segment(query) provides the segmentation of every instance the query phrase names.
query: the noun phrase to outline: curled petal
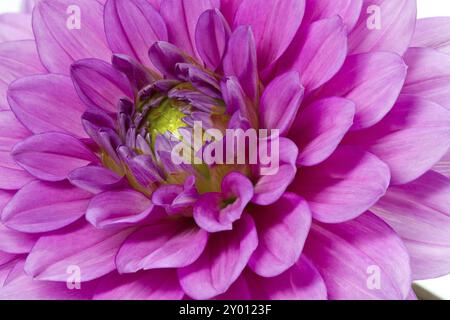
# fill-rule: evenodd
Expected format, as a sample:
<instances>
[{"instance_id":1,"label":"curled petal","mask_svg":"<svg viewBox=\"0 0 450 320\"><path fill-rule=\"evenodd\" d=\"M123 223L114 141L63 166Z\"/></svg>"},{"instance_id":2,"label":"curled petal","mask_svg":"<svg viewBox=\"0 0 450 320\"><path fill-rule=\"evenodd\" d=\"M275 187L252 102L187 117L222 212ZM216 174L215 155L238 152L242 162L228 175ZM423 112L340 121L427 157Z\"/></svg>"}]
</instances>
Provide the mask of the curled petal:
<instances>
[{"instance_id":1,"label":"curled petal","mask_svg":"<svg viewBox=\"0 0 450 320\"><path fill-rule=\"evenodd\" d=\"M257 274L264 277L272 277L277 276L284 272L295 264L300 257L311 223L311 214L305 200L295 194L289 193L285 193L277 202L270 206L262 207L254 217L258 233L259 243L249 262L249 267Z\"/></svg>"},{"instance_id":2,"label":"curled petal","mask_svg":"<svg viewBox=\"0 0 450 320\"><path fill-rule=\"evenodd\" d=\"M178 269L178 274L181 286L186 294L195 299L206 299L211 298L226 292L242 273L258 243L257 234L253 220L250 216L245 214L242 218L235 223L233 230L210 236L207 246L201 256L192 264L186 267Z\"/></svg>"}]
</instances>

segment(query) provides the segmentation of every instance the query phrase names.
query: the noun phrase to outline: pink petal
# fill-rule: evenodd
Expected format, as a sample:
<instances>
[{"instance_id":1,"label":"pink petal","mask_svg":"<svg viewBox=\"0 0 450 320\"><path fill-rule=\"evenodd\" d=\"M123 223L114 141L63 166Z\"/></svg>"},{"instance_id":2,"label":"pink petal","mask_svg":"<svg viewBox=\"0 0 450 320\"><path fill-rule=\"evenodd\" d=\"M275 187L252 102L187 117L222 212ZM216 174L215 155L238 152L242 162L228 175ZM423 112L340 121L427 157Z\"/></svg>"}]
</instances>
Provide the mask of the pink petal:
<instances>
[{"instance_id":1,"label":"pink petal","mask_svg":"<svg viewBox=\"0 0 450 320\"><path fill-rule=\"evenodd\" d=\"M28 234L16 231L7 227L0 223L0 250L4 252L12 253L17 254L21 254L30 252L36 241L38 240L39 236L37 235Z\"/></svg>"},{"instance_id":2,"label":"pink petal","mask_svg":"<svg viewBox=\"0 0 450 320\"><path fill-rule=\"evenodd\" d=\"M116 260L117 268L120 273L133 273L143 269L144 270L164 268L178 268L187 266L193 263L202 253L206 245L208 237L208 233L198 227L189 219L166 220L166 219L140 229L128 237L118 253Z\"/></svg>"},{"instance_id":3,"label":"pink petal","mask_svg":"<svg viewBox=\"0 0 450 320\"><path fill-rule=\"evenodd\" d=\"M123 189L125 190L107 191L95 196L90 202L86 212L86 218L94 227L101 229L112 227L121 227L133 225L146 219L152 212L154 207L150 200L146 196L139 192L131 189Z\"/></svg>"},{"instance_id":4,"label":"pink petal","mask_svg":"<svg viewBox=\"0 0 450 320\"><path fill-rule=\"evenodd\" d=\"M24 260L20 260L9 267L8 277L4 286L0 288L0 300L86 300L91 299L96 283L82 283L80 289L70 289L67 287L67 283L59 283L48 281L42 281L34 279L24 272Z\"/></svg>"},{"instance_id":5,"label":"pink petal","mask_svg":"<svg viewBox=\"0 0 450 320\"><path fill-rule=\"evenodd\" d=\"M31 22L31 15L23 13L6 13L0 15L0 42L14 41L21 40L29 40L34 39L34 37Z\"/></svg>"},{"instance_id":6,"label":"pink petal","mask_svg":"<svg viewBox=\"0 0 450 320\"><path fill-rule=\"evenodd\" d=\"M11 228L22 232L35 233L50 231L69 225L83 216L86 210L89 200L93 196L89 193L75 187L66 182L51 183L49 182L35 181L28 184L16 193L13 198L4 209L2 215L2 222L7 226Z\"/></svg>"},{"instance_id":7,"label":"pink petal","mask_svg":"<svg viewBox=\"0 0 450 320\"><path fill-rule=\"evenodd\" d=\"M403 184L414 180L433 167L447 152L450 146L450 110L434 103L414 96L401 96L397 103L390 113L376 126L349 136L347 143L359 145L365 148L389 165L392 176L392 184Z\"/></svg>"},{"instance_id":8,"label":"pink petal","mask_svg":"<svg viewBox=\"0 0 450 320\"><path fill-rule=\"evenodd\" d=\"M277 163L272 164L274 171L268 173L270 174L262 175L257 179L254 188L254 196L251 201L256 204L265 206L275 203L282 195L293 180L296 174L297 170L295 163L298 155L298 149L294 142L286 138L281 137L279 140L279 150L274 151L272 152L279 152L279 160L278 167L276 167ZM260 144L259 149L260 154L270 155L272 151L268 152L271 148L270 146L271 142L264 146Z\"/></svg>"},{"instance_id":9,"label":"pink petal","mask_svg":"<svg viewBox=\"0 0 450 320\"><path fill-rule=\"evenodd\" d=\"M388 166L374 155L356 148L346 146L338 148L332 156L318 166L302 168L291 186L290 190L304 197L308 202L314 218L325 223L337 223L352 219L363 213L379 200L385 193L390 181L390 175Z\"/></svg>"},{"instance_id":10,"label":"pink petal","mask_svg":"<svg viewBox=\"0 0 450 320\"><path fill-rule=\"evenodd\" d=\"M429 172L413 182L405 185L390 187L386 194L371 210L389 224L403 240L411 257L411 264L414 280L433 278L450 274L450 235L448 231L450 227L450 180L437 173Z\"/></svg>"},{"instance_id":11,"label":"pink petal","mask_svg":"<svg viewBox=\"0 0 450 320\"><path fill-rule=\"evenodd\" d=\"M275 61L283 54L293 39L302 21L305 7L304 0L277 0L269 1L249 0L243 0L236 13L234 23L234 27L249 25L254 32L257 48L259 67L261 70ZM278 21L281 16L283 18L283 22Z\"/></svg>"},{"instance_id":12,"label":"pink petal","mask_svg":"<svg viewBox=\"0 0 450 320\"><path fill-rule=\"evenodd\" d=\"M184 293L179 284L175 270L171 269L165 270L154 270L126 275L121 275L113 273L101 279L96 290L93 298L96 300L180 300L184 297Z\"/></svg>"},{"instance_id":13,"label":"pink petal","mask_svg":"<svg viewBox=\"0 0 450 320\"><path fill-rule=\"evenodd\" d=\"M257 234L253 220L249 215L244 215L240 220L235 223L233 230L210 236L207 246L200 258L190 265L184 268L178 269L178 273L181 285L186 294L195 299L207 299L224 293L233 284L243 271L258 243Z\"/></svg>"},{"instance_id":14,"label":"pink petal","mask_svg":"<svg viewBox=\"0 0 450 320\"><path fill-rule=\"evenodd\" d=\"M404 0L364 0L363 6L359 20L356 26L349 36L349 51L354 54L359 53L382 51L388 51L397 53L401 55L406 51L410 44L414 32L417 14L416 5L416 1ZM379 20L379 26L374 26L368 27L374 18ZM371 8L378 8L378 16Z\"/></svg>"},{"instance_id":15,"label":"pink petal","mask_svg":"<svg viewBox=\"0 0 450 320\"><path fill-rule=\"evenodd\" d=\"M257 60L254 36L250 27L243 26L236 29L231 36L228 45L228 47L223 60L223 64L224 74L227 76L235 76L238 80L245 93L252 101L256 101L259 96Z\"/></svg>"},{"instance_id":16,"label":"pink petal","mask_svg":"<svg viewBox=\"0 0 450 320\"><path fill-rule=\"evenodd\" d=\"M76 186L80 188L95 194L114 189L123 187L127 185L126 178L120 176L111 170L101 166L90 165L85 167L79 168L69 173L68 178L71 183Z\"/></svg>"},{"instance_id":17,"label":"pink petal","mask_svg":"<svg viewBox=\"0 0 450 320\"><path fill-rule=\"evenodd\" d=\"M200 56L208 69L215 70L221 65L222 60L231 32L230 27L221 13L218 9L206 11L201 15L198 22L195 36L197 49Z\"/></svg>"},{"instance_id":18,"label":"pink petal","mask_svg":"<svg viewBox=\"0 0 450 320\"><path fill-rule=\"evenodd\" d=\"M99 1L85 0L41 0L37 4L33 13L33 28L39 53L43 64L51 73L69 74L70 65L75 61L85 58L96 58L109 61L111 56L111 52L107 45L103 24L103 6ZM71 11L71 15L67 14L68 8L76 8L72 6L77 6L81 14L78 18L76 12ZM73 21L80 17L80 21L79 30Z\"/></svg>"},{"instance_id":19,"label":"pink petal","mask_svg":"<svg viewBox=\"0 0 450 320\"><path fill-rule=\"evenodd\" d=\"M295 70L299 72L301 78L301 82L308 92L316 89L328 81L339 71L343 64L347 55L347 32L342 20L339 16L331 18L320 20L309 25L306 30L300 30L289 48L277 64L277 73L289 70Z\"/></svg>"},{"instance_id":20,"label":"pink petal","mask_svg":"<svg viewBox=\"0 0 450 320\"><path fill-rule=\"evenodd\" d=\"M421 47L432 48L444 53L450 54L450 17L432 17L434 18L418 19L416 25L414 36L412 40L411 47Z\"/></svg>"},{"instance_id":21,"label":"pink petal","mask_svg":"<svg viewBox=\"0 0 450 320\"><path fill-rule=\"evenodd\" d=\"M199 57L195 42L195 31L199 18L203 12L210 9L214 9L218 5L217 1L209 0L198 0L194 1L184 0L162 0L160 11L162 16L166 22L169 34L169 41L188 54L194 57Z\"/></svg>"},{"instance_id":22,"label":"pink petal","mask_svg":"<svg viewBox=\"0 0 450 320\"><path fill-rule=\"evenodd\" d=\"M134 94L128 80L125 75L113 68L110 64L100 60L94 59L85 59L76 62L71 67L71 74L76 90L78 94L85 104L98 107L99 108L114 113L118 111L118 104L120 99L127 98L133 101Z\"/></svg>"},{"instance_id":23,"label":"pink petal","mask_svg":"<svg viewBox=\"0 0 450 320\"><path fill-rule=\"evenodd\" d=\"M333 97L315 101L315 102L307 106L299 115L291 130L289 135L295 142L299 148L300 152L297 160L297 164L303 166L314 166L326 160L336 149L352 125L355 112L355 105L352 101L341 98Z\"/></svg>"},{"instance_id":24,"label":"pink petal","mask_svg":"<svg viewBox=\"0 0 450 320\"><path fill-rule=\"evenodd\" d=\"M295 264L300 257L311 223L311 213L305 200L298 196L292 193L285 193L277 202L270 206L260 208L254 217L258 233L259 243L249 262L249 266L254 272L263 277L272 277L277 276L284 272Z\"/></svg>"},{"instance_id":25,"label":"pink petal","mask_svg":"<svg viewBox=\"0 0 450 320\"><path fill-rule=\"evenodd\" d=\"M81 225L72 226L57 233L41 237L33 248L26 261L25 270L29 275L37 279L43 280L67 282L67 268L70 266L77 266L81 272L81 282L89 281L103 276L115 270L115 257L121 245L126 238L135 229L112 230L108 231L96 229L89 224L85 223Z\"/></svg>"},{"instance_id":26,"label":"pink petal","mask_svg":"<svg viewBox=\"0 0 450 320\"><path fill-rule=\"evenodd\" d=\"M9 84L16 79L26 76L39 73L47 73L41 65L37 51L35 42L31 40L25 40L23 41L13 41L4 43L0 43L0 110L9 110L9 106L7 100L7 92Z\"/></svg>"},{"instance_id":27,"label":"pink petal","mask_svg":"<svg viewBox=\"0 0 450 320\"><path fill-rule=\"evenodd\" d=\"M82 104L74 90L71 79L65 76L64 75L42 75L26 77L16 81L9 86L8 95L8 100L12 110L21 123L34 133L41 133L51 131L58 131L73 134L79 137L87 137L81 123L81 117L86 107Z\"/></svg>"},{"instance_id":28,"label":"pink petal","mask_svg":"<svg viewBox=\"0 0 450 320\"><path fill-rule=\"evenodd\" d=\"M448 178L450 178L450 150L432 169L437 172L447 177Z\"/></svg>"},{"instance_id":29,"label":"pink petal","mask_svg":"<svg viewBox=\"0 0 450 320\"><path fill-rule=\"evenodd\" d=\"M51 181L60 181L66 179L69 173L92 162L98 162L99 160L95 154L91 151L79 140L69 135L61 133L45 133L32 136L16 145L12 151L12 155L15 161L32 175L42 180Z\"/></svg>"},{"instance_id":30,"label":"pink petal","mask_svg":"<svg viewBox=\"0 0 450 320\"><path fill-rule=\"evenodd\" d=\"M249 271L245 272L245 278L249 287L253 299L258 300L327 300L327 288L320 274L308 258L303 255L292 267L280 275L275 277L271 277L267 278L258 276Z\"/></svg>"},{"instance_id":31,"label":"pink petal","mask_svg":"<svg viewBox=\"0 0 450 320\"><path fill-rule=\"evenodd\" d=\"M304 21L314 21L331 18L337 16L341 17L344 23L347 27L347 31L351 31L357 22L361 12L363 0L336 0L332 1L326 0L306 0L306 5Z\"/></svg>"},{"instance_id":32,"label":"pink petal","mask_svg":"<svg viewBox=\"0 0 450 320\"><path fill-rule=\"evenodd\" d=\"M135 59L145 65L151 66L148 56L148 51L155 41L168 41L168 36L167 29L164 21L160 15L152 5L147 0L107 0L105 7L105 26L106 36L111 49L114 53L125 54Z\"/></svg>"},{"instance_id":33,"label":"pink petal","mask_svg":"<svg viewBox=\"0 0 450 320\"><path fill-rule=\"evenodd\" d=\"M294 121L304 96L304 89L300 82L300 75L296 72L289 72L274 79L266 88L261 98L260 107L260 120L263 128L272 129L277 129L280 131L279 135L285 135L289 130Z\"/></svg>"},{"instance_id":34,"label":"pink petal","mask_svg":"<svg viewBox=\"0 0 450 320\"><path fill-rule=\"evenodd\" d=\"M377 52L373 53L363 54L349 56L338 74L320 90L320 97L335 96L341 96L354 102L356 106L356 114L353 129L360 129L370 127L382 119L390 110L394 104L403 86L407 68L401 57L395 54L386 52Z\"/></svg>"},{"instance_id":35,"label":"pink petal","mask_svg":"<svg viewBox=\"0 0 450 320\"><path fill-rule=\"evenodd\" d=\"M305 253L310 259L322 276L328 290L328 298L333 300L396 299L403 300L408 295L411 288L411 273L409 263L409 257L402 241L388 225L371 213L365 213L356 219L348 222L337 224L323 224L317 223L313 224L305 249Z\"/></svg>"},{"instance_id":36,"label":"pink petal","mask_svg":"<svg viewBox=\"0 0 450 320\"><path fill-rule=\"evenodd\" d=\"M197 224L203 229L209 232L217 232L233 229L233 223L241 218L245 208L253 196L253 186L251 181L243 175L237 172L233 172L224 177L221 184L221 193L215 193L212 192L201 195L194 206L193 212L193 216Z\"/></svg>"},{"instance_id":37,"label":"pink petal","mask_svg":"<svg viewBox=\"0 0 450 320\"><path fill-rule=\"evenodd\" d=\"M418 96L437 103L449 109L450 109L450 61L450 56L432 49L424 48L411 48L405 54L404 59L408 66L408 72L405 84L402 93Z\"/></svg>"}]
</instances>

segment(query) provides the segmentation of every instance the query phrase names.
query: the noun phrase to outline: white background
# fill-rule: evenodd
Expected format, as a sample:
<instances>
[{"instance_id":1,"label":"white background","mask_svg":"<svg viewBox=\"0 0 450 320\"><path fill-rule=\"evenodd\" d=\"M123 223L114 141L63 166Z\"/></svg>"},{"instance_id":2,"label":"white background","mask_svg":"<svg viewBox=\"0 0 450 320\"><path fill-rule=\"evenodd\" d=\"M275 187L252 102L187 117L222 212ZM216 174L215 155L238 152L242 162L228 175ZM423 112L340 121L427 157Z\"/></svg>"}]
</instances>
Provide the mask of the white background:
<instances>
[{"instance_id":1,"label":"white background","mask_svg":"<svg viewBox=\"0 0 450 320\"><path fill-rule=\"evenodd\" d=\"M450 0L417 0L418 6L418 17L420 18L438 16L450 16ZM420 281L419 284L436 295L442 298L450 300L450 276L448 276L443 278L431 280L424 281ZM5 12L10 12L19 11L21 6L21 0L0 0L0 13Z\"/></svg>"}]
</instances>

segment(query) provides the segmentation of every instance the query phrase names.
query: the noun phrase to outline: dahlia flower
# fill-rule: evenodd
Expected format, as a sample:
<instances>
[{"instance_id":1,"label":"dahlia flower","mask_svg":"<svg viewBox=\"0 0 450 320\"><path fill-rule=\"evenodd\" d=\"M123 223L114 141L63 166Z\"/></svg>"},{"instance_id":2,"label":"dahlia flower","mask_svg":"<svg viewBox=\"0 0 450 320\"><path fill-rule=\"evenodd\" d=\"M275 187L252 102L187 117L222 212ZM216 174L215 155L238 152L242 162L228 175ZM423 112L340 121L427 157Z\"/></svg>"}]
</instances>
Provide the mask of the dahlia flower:
<instances>
[{"instance_id":1,"label":"dahlia flower","mask_svg":"<svg viewBox=\"0 0 450 320\"><path fill-rule=\"evenodd\" d=\"M0 16L0 299L413 299L411 281L441 276L450 273L450 187L449 174L450 120L450 18L417 20L415 0L40 0L36 2L31 18L27 14ZM174 163L173 150L180 142L193 152L192 159L222 140L210 138L191 145L195 122L201 122L204 130L261 129L280 133L260 138L256 148L244 150L246 154L277 152L279 165L271 174L262 175L263 163L235 163L191 164L180 154L181 163ZM278 148L262 144L278 140Z\"/></svg>"}]
</instances>

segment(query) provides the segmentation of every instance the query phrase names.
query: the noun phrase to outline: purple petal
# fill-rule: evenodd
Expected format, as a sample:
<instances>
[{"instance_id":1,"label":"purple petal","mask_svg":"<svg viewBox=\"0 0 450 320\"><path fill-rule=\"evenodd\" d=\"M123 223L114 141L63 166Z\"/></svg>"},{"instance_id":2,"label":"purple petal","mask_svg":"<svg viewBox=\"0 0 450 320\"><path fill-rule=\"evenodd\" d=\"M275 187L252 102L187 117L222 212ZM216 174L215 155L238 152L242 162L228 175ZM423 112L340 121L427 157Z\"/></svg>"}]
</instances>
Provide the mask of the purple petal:
<instances>
[{"instance_id":1,"label":"purple petal","mask_svg":"<svg viewBox=\"0 0 450 320\"><path fill-rule=\"evenodd\" d=\"M42 180L51 181L60 181L66 179L69 173L92 162L97 162L100 160L81 141L69 135L61 133L45 133L32 136L16 145L12 151L12 155L15 161L32 175Z\"/></svg>"},{"instance_id":2,"label":"purple petal","mask_svg":"<svg viewBox=\"0 0 450 320\"><path fill-rule=\"evenodd\" d=\"M127 275L121 275L114 273L100 279L93 298L96 300L182 300L184 293L179 284L175 270L166 269L168 270L154 270Z\"/></svg>"},{"instance_id":3,"label":"purple petal","mask_svg":"<svg viewBox=\"0 0 450 320\"><path fill-rule=\"evenodd\" d=\"M336 224L324 224L314 223L305 247L305 253L311 260L322 276L327 288L329 299L336 300L398 299L403 300L408 295L411 288L411 274L408 254L401 240L391 228L373 214L365 213L356 219L348 222Z\"/></svg>"},{"instance_id":4,"label":"purple petal","mask_svg":"<svg viewBox=\"0 0 450 320\"><path fill-rule=\"evenodd\" d=\"M41 237L33 248L26 261L25 270L29 275L40 280L57 281L66 282L67 278L67 268L70 266L76 266L80 268L81 273L80 275L82 283L101 277L115 270L115 257L121 245L126 238L135 229L113 230L108 231L96 229L86 222L81 225L73 226L58 233Z\"/></svg>"},{"instance_id":5,"label":"purple petal","mask_svg":"<svg viewBox=\"0 0 450 320\"><path fill-rule=\"evenodd\" d=\"M133 101L134 96L129 82L125 75L116 70L109 64L103 61L95 59L85 59L75 62L71 67L71 74L76 90L82 101L91 106L95 106L106 111L113 112L117 112L117 106L120 99L127 98Z\"/></svg>"},{"instance_id":6,"label":"purple petal","mask_svg":"<svg viewBox=\"0 0 450 320\"><path fill-rule=\"evenodd\" d=\"M96 283L85 283L81 284L81 289L72 290L68 288L67 283L57 283L49 281L42 281L34 279L24 272L24 260L19 260L13 262L8 268L8 275L6 280L4 286L0 288L0 300L84 300L88 300L92 298L93 290L95 289ZM66 279L68 276L66 273Z\"/></svg>"},{"instance_id":7,"label":"purple petal","mask_svg":"<svg viewBox=\"0 0 450 320\"><path fill-rule=\"evenodd\" d=\"M41 133L51 131L58 131L73 134L79 137L87 137L81 123L81 117L86 107L79 99L74 89L70 78L60 75L39 75L23 78L16 81L9 86L8 95L8 100L12 110L21 123L34 133Z\"/></svg>"},{"instance_id":8,"label":"purple petal","mask_svg":"<svg viewBox=\"0 0 450 320\"><path fill-rule=\"evenodd\" d=\"M362 146L389 165L392 176L392 184L403 184L413 181L430 169L446 154L450 147L450 110L434 103L417 97L409 96L401 96L394 108L380 123L373 127L350 136L346 143Z\"/></svg>"},{"instance_id":9,"label":"purple petal","mask_svg":"<svg viewBox=\"0 0 450 320\"><path fill-rule=\"evenodd\" d=\"M304 96L304 89L301 84L299 74L296 72L289 72L278 77L271 82L266 88L261 98L260 107L260 120L263 128L271 129L278 129L281 136L285 135L289 130L294 121Z\"/></svg>"},{"instance_id":10,"label":"purple petal","mask_svg":"<svg viewBox=\"0 0 450 320\"><path fill-rule=\"evenodd\" d=\"M132 85L134 90L138 91L142 89L154 81L154 79L145 67L131 58L126 55L115 54L112 58L112 65L118 70L126 75L129 81ZM148 54L147 49L146 54Z\"/></svg>"},{"instance_id":11,"label":"purple petal","mask_svg":"<svg viewBox=\"0 0 450 320\"><path fill-rule=\"evenodd\" d=\"M432 169L437 172L447 177L448 178L450 178L450 149L449 151Z\"/></svg>"},{"instance_id":12,"label":"purple petal","mask_svg":"<svg viewBox=\"0 0 450 320\"><path fill-rule=\"evenodd\" d=\"M0 223L0 251L16 254L22 254L30 252L36 241L38 240L39 236L20 232L14 230L7 227Z\"/></svg>"},{"instance_id":13,"label":"purple petal","mask_svg":"<svg viewBox=\"0 0 450 320\"><path fill-rule=\"evenodd\" d=\"M221 193L207 193L200 196L195 205L193 215L196 222L200 227L209 232L216 232L233 229L233 224L236 220L240 219L246 206L253 197L253 185L249 179L239 173L231 173L223 178L221 185Z\"/></svg>"},{"instance_id":14,"label":"purple petal","mask_svg":"<svg viewBox=\"0 0 450 320\"><path fill-rule=\"evenodd\" d=\"M327 223L337 223L352 219L363 213L379 200L385 193L390 181L390 174L388 166L374 155L359 149L346 146L338 148L332 156L318 166L301 168L290 190L302 196L307 200L315 219Z\"/></svg>"},{"instance_id":15,"label":"purple petal","mask_svg":"<svg viewBox=\"0 0 450 320\"><path fill-rule=\"evenodd\" d=\"M113 227L123 227L136 224L147 218L153 212L153 205L149 199L139 192L130 189L130 190L107 191L96 196L92 199L86 212L86 219L97 228L102 229Z\"/></svg>"},{"instance_id":16,"label":"purple petal","mask_svg":"<svg viewBox=\"0 0 450 320\"><path fill-rule=\"evenodd\" d=\"M356 104L356 109L355 122L352 129L360 129L370 127L382 119L390 110L394 104L401 90L405 80L407 67L400 56L387 52L377 52L373 53L363 54L349 56L338 74L320 90L320 97L335 96L340 96L348 99L352 101Z\"/></svg>"},{"instance_id":17,"label":"purple petal","mask_svg":"<svg viewBox=\"0 0 450 320\"><path fill-rule=\"evenodd\" d=\"M168 37L167 29L164 20L149 2L145 0L107 0L105 7L105 26L106 36L111 49L114 53L125 54L135 59L145 65L151 66L148 56L148 49L158 40L167 41Z\"/></svg>"},{"instance_id":18,"label":"purple petal","mask_svg":"<svg viewBox=\"0 0 450 320\"><path fill-rule=\"evenodd\" d=\"M142 228L129 236L119 251L116 260L117 268L120 273L132 273L143 270L166 268L178 268L187 266L195 262L202 253L206 245L208 238L208 233L195 225L192 220L187 218L174 220L167 219L151 225Z\"/></svg>"},{"instance_id":19,"label":"purple petal","mask_svg":"<svg viewBox=\"0 0 450 320\"><path fill-rule=\"evenodd\" d=\"M419 47L432 48L444 53L449 54L450 52L450 17L431 17L433 18L419 19L417 20L416 25L414 36L412 40L411 47Z\"/></svg>"},{"instance_id":20,"label":"purple petal","mask_svg":"<svg viewBox=\"0 0 450 320\"><path fill-rule=\"evenodd\" d=\"M33 13L33 28L40 57L45 67L52 73L69 74L71 64L75 61L86 58L96 58L105 60L109 60L111 53L106 40L103 24L103 6L99 1L83 0L42 0L37 4ZM79 12L75 9L67 14L69 8L78 8ZM77 19L79 19L79 25L77 25Z\"/></svg>"},{"instance_id":21,"label":"purple petal","mask_svg":"<svg viewBox=\"0 0 450 320\"><path fill-rule=\"evenodd\" d=\"M152 63L164 76L171 78L177 78L177 72L176 68L177 64L186 62L186 58L185 58L180 50L175 46L167 42L159 41L152 46L149 51L149 56Z\"/></svg>"},{"instance_id":22,"label":"purple petal","mask_svg":"<svg viewBox=\"0 0 450 320\"><path fill-rule=\"evenodd\" d=\"M185 293L195 299L207 299L224 293L238 278L250 259L251 255L258 245L258 241L257 234L253 220L249 215L244 215L241 219L235 223L233 230L210 236L206 249L199 259L192 264L186 267L178 269L178 273L181 285Z\"/></svg>"},{"instance_id":23,"label":"purple petal","mask_svg":"<svg viewBox=\"0 0 450 320\"><path fill-rule=\"evenodd\" d=\"M298 117L291 130L289 135L295 142L299 148L300 152L297 162L298 165L307 166L314 166L326 160L336 149L352 125L355 112L355 106L353 102L342 98L333 97L325 99L318 100L306 107Z\"/></svg>"},{"instance_id":24,"label":"purple petal","mask_svg":"<svg viewBox=\"0 0 450 320\"><path fill-rule=\"evenodd\" d=\"M305 13L304 22L309 21L314 21L331 18L336 16L340 16L347 27L347 30L351 31L357 22L360 16L362 7L363 0L336 0L332 1L326 0L306 0L306 6Z\"/></svg>"},{"instance_id":25,"label":"purple petal","mask_svg":"<svg viewBox=\"0 0 450 320\"><path fill-rule=\"evenodd\" d=\"M272 204L278 200L286 190L291 183L293 181L297 171L295 163L298 155L298 149L294 142L286 138L279 138L279 150L274 150L270 152L273 158L273 152L279 152L279 163L277 168L277 163L271 163L271 165L276 172L269 172L272 174L263 175L258 178L254 187L254 196L252 200L252 203L265 206ZM260 155L261 154L269 155L269 147L272 142L269 141L266 145L260 143L259 148Z\"/></svg>"},{"instance_id":26,"label":"purple petal","mask_svg":"<svg viewBox=\"0 0 450 320\"><path fill-rule=\"evenodd\" d=\"M270 206L261 208L254 217L258 233L259 243L249 262L249 267L257 274L264 277L274 277L280 275L294 265L300 257L311 223L311 214L305 200L298 196L292 193L285 193L277 202Z\"/></svg>"},{"instance_id":27,"label":"purple petal","mask_svg":"<svg viewBox=\"0 0 450 320\"><path fill-rule=\"evenodd\" d=\"M271 1L247 0L243 0L236 13L234 24L234 28L244 25L250 25L255 36L257 47L259 67L261 69L269 65L280 57L287 48L293 39L302 21L305 7L305 0L277 0ZM282 16L283 22L279 21Z\"/></svg>"},{"instance_id":28,"label":"purple petal","mask_svg":"<svg viewBox=\"0 0 450 320\"><path fill-rule=\"evenodd\" d=\"M245 272L245 278L249 287L253 299L260 300L327 300L327 288L320 274L311 262L303 255L292 267L280 275L275 277L271 277L267 278L258 276L249 271Z\"/></svg>"},{"instance_id":29,"label":"purple petal","mask_svg":"<svg viewBox=\"0 0 450 320\"><path fill-rule=\"evenodd\" d=\"M125 182L123 177L118 175L111 170L100 166L92 166L88 166L76 169L68 174L68 178L70 182L74 185L80 188L90 192L96 194L113 189L119 188L125 186Z\"/></svg>"},{"instance_id":30,"label":"purple petal","mask_svg":"<svg viewBox=\"0 0 450 320\"><path fill-rule=\"evenodd\" d=\"M219 10L215 9L216 10L209 10L203 13L200 17L197 24L195 37L197 50L206 67L212 70L216 70L221 64L224 53L231 33L231 29L223 16Z\"/></svg>"},{"instance_id":31,"label":"purple petal","mask_svg":"<svg viewBox=\"0 0 450 320\"><path fill-rule=\"evenodd\" d=\"M37 51L35 42L30 40L25 41L15 41L3 43L0 44L0 110L9 110L9 106L7 100L7 92L9 84L16 79L34 74L43 73L47 73L41 65Z\"/></svg>"},{"instance_id":32,"label":"purple petal","mask_svg":"<svg viewBox=\"0 0 450 320\"><path fill-rule=\"evenodd\" d=\"M359 53L382 51L394 52L401 55L406 51L410 44L414 32L417 14L416 5L416 1L404 0L364 0L363 6L359 20L356 26L349 36L349 51L354 54Z\"/></svg>"},{"instance_id":33,"label":"purple petal","mask_svg":"<svg viewBox=\"0 0 450 320\"><path fill-rule=\"evenodd\" d=\"M450 236L448 231L450 227L450 180L437 173L429 172L413 182L405 185L390 187L386 194L371 210L389 224L403 240L411 257L411 264L414 280L433 278L446 275L450 272Z\"/></svg>"},{"instance_id":34,"label":"purple petal","mask_svg":"<svg viewBox=\"0 0 450 320\"><path fill-rule=\"evenodd\" d=\"M0 189L11 190L15 190L19 189L34 179L34 178L15 163L10 153L13 146L30 135L30 132L24 127L20 123L11 111L0 111ZM5 204L1 201L0 209Z\"/></svg>"},{"instance_id":35,"label":"purple petal","mask_svg":"<svg viewBox=\"0 0 450 320\"><path fill-rule=\"evenodd\" d=\"M4 225L18 231L32 233L37 233L56 230L72 223L84 215L89 201L92 196L90 193L77 188L66 182L51 183L47 182L35 181L28 184L16 193L13 198L4 209L1 218Z\"/></svg>"},{"instance_id":36,"label":"purple petal","mask_svg":"<svg viewBox=\"0 0 450 320\"><path fill-rule=\"evenodd\" d=\"M231 36L229 41L227 50L223 60L223 68L226 76L234 76L238 79L241 86L248 97L253 101L257 100L259 93L258 85L259 85L257 64L256 47L254 37L251 28L242 26L236 29Z\"/></svg>"},{"instance_id":37,"label":"purple petal","mask_svg":"<svg viewBox=\"0 0 450 320\"><path fill-rule=\"evenodd\" d=\"M0 15L0 42L5 42L21 40L29 40L34 39L34 37L31 22L31 15L22 13L5 13Z\"/></svg>"},{"instance_id":38,"label":"purple petal","mask_svg":"<svg viewBox=\"0 0 450 320\"><path fill-rule=\"evenodd\" d=\"M194 1L184 0L164 0L161 4L160 12L166 23L168 29L170 42L172 43L186 53L193 57L198 57L198 52L195 43L195 29L200 16L205 11L217 7L217 1L209 0L198 0Z\"/></svg>"},{"instance_id":39,"label":"purple petal","mask_svg":"<svg viewBox=\"0 0 450 320\"><path fill-rule=\"evenodd\" d=\"M432 101L450 109L450 56L432 49L424 48L411 48L405 54L404 59L408 66L408 72L405 85L401 93L418 96L428 100Z\"/></svg>"},{"instance_id":40,"label":"purple petal","mask_svg":"<svg viewBox=\"0 0 450 320\"><path fill-rule=\"evenodd\" d=\"M328 81L339 71L343 64L347 55L347 35L345 26L340 17L335 17L328 19L320 20L311 24L308 29L299 31L298 35L289 48L280 60L278 64L278 74L285 71L292 70L296 70L300 75L302 84L308 92L316 89Z\"/></svg>"}]
</instances>

